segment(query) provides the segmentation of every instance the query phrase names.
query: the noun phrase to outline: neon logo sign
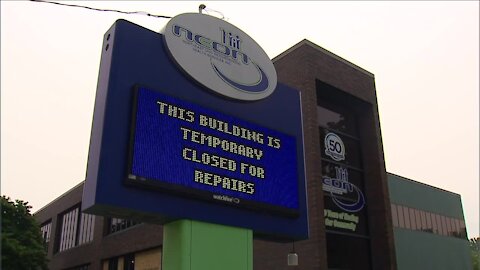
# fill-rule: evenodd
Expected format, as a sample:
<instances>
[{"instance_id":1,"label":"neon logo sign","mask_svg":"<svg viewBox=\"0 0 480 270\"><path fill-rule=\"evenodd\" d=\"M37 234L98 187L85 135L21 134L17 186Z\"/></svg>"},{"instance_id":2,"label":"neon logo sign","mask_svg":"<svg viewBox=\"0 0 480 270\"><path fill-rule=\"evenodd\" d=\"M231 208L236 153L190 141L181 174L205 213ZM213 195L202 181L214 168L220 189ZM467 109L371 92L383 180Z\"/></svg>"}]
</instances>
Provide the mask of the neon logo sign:
<instances>
[{"instance_id":1,"label":"neon logo sign","mask_svg":"<svg viewBox=\"0 0 480 270\"><path fill-rule=\"evenodd\" d=\"M365 199L364 195L360 189L356 186L348 181L348 173L347 169L340 167L335 166L336 174L336 178L323 177L323 190L326 192L330 192L333 201L338 207L347 212L357 212L363 209L365 203ZM355 194L356 199L353 202L345 199L345 194Z\"/></svg>"},{"instance_id":2,"label":"neon logo sign","mask_svg":"<svg viewBox=\"0 0 480 270\"><path fill-rule=\"evenodd\" d=\"M243 31L228 23L215 17L194 13L179 15L171 19L164 30L165 41L170 54L176 63L188 74L194 79L209 89L228 97L243 100L257 100L265 98L272 94L277 84L276 72L271 61L259 45Z\"/></svg>"}]
</instances>

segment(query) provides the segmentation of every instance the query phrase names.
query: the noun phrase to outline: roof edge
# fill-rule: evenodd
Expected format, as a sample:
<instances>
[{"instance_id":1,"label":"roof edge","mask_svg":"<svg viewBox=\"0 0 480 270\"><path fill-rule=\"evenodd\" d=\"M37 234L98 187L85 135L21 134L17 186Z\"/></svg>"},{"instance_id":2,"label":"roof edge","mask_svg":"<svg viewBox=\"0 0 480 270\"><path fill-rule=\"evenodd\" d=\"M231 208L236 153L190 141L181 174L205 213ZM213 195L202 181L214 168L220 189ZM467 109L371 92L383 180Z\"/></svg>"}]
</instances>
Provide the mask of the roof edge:
<instances>
[{"instance_id":1,"label":"roof edge","mask_svg":"<svg viewBox=\"0 0 480 270\"><path fill-rule=\"evenodd\" d=\"M415 180L393 173L389 172L387 172L387 176L390 175L394 177L400 178L402 180L408 181L417 184L439 191L445 192L446 193L450 193L451 195L455 195L461 198L461 194L441 188Z\"/></svg>"},{"instance_id":2,"label":"roof edge","mask_svg":"<svg viewBox=\"0 0 480 270\"><path fill-rule=\"evenodd\" d=\"M43 210L61 199L77 188L85 183L85 180L82 180L81 182L77 184L73 187L68 190L45 205L33 213L34 216Z\"/></svg>"},{"instance_id":3,"label":"roof edge","mask_svg":"<svg viewBox=\"0 0 480 270\"><path fill-rule=\"evenodd\" d=\"M272 62L275 62L281 59L297 49L305 45L313 48L324 53L337 60L363 73L373 78L374 78L374 74L364 69L333 53L308 40L307 39L303 39L303 40L281 53L272 59Z\"/></svg>"}]
</instances>

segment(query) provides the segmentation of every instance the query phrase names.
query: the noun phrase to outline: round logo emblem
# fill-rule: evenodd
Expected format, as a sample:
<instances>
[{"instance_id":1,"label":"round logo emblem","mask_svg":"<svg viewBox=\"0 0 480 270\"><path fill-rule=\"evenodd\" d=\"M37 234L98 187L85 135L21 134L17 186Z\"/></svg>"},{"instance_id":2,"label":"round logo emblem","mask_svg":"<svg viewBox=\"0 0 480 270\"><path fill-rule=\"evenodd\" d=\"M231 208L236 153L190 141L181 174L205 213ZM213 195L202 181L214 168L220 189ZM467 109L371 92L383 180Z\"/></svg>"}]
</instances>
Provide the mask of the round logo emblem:
<instances>
[{"instance_id":1,"label":"round logo emblem","mask_svg":"<svg viewBox=\"0 0 480 270\"><path fill-rule=\"evenodd\" d=\"M362 191L354 184L349 182L348 177L348 169L340 167L335 167L336 171L336 178L328 177L323 177L323 190L330 193L333 201L338 207L345 211L350 212L357 212L363 209L365 202L365 198ZM345 198L350 194L355 194L356 200L350 196L350 198Z\"/></svg>"},{"instance_id":2,"label":"round logo emblem","mask_svg":"<svg viewBox=\"0 0 480 270\"><path fill-rule=\"evenodd\" d=\"M163 32L168 51L174 60L185 72L202 85L218 93L231 98L250 101L266 98L276 89L277 77L273 64L265 52L254 40L241 30L226 21L208 15L196 13L187 13L175 16L167 24Z\"/></svg>"},{"instance_id":3,"label":"round logo emblem","mask_svg":"<svg viewBox=\"0 0 480 270\"><path fill-rule=\"evenodd\" d=\"M325 153L326 155L331 157L333 160L337 161L341 161L345 159L345 148L343 142L339 136L334 133L329 132L325 136L324 142L325 146Z\"/></svg>"}]
</instances>

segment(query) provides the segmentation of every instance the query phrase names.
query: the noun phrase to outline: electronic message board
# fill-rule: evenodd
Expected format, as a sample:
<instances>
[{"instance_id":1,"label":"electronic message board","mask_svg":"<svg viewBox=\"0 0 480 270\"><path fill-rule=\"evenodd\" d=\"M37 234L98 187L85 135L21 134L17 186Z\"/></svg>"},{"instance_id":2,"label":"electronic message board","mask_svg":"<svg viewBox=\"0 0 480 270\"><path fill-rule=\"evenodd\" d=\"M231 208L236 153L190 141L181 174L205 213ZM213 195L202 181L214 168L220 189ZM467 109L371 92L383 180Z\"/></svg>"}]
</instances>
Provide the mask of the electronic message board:
<instances>
[{"instance_id":1,"label":"electronic message board","mask_svg":"<svg viewBox=\"0 0 480 270\"><path fill-rule=\"evenodd\" d=\"M222 29L239 37L235 50L251 57L238 67L249 71L234 80L243 84L238 91L248 91L249 82L257 82L263 90L239 97L207 88L209 78L200 78L188 73L189 68L180 67L167 47L164 35L123 20L119 20L105 33L97 88L86 176L82 201L82 210L91 214L138 220L144 222L162 224L181 219L187 219L251 229L256 237L279 241L308 239L308 220L300 91L276 82L274 92L269 88L275 81L262 61L254 61L254 49L247 49L246 38L233 28L219 28L208 39L222 42ZM231 85L230 93L239 86L231 81L236 72L230 74L228 64L238 65L216 52L212 52L213 58L198 69L212 69L215 62L214 73L208 76L220 76L220 82ZM203 39L197 37L203 29L190 27L193 40L189 40L189 32L183 31L181 38L189 48L198 52L200 44L207 44L207 34L202 34ZM211 48L204 46L201 51L208 55ZM262 76L269 73L268 86ZM225 66L214 61L224 60ZM217 71L228 77L221 77ZM255 63L254 69L249 65Z\"/></svg>"},{"instance_id":2,"label":"electronic message board","mask_svg":"<svg viewBox=\"0 0 480 270\"><path fill-rule=\"evenodd\" d=\"M130 149L130 164L128 183L148 187L156 187L164 191L170 191L199 198L254 209L262 209L289 215L297 215L298 201L297 158L295 137L251 123L229 115L153 91L144 87L137 87L136 94L133 130Z\"/></svg>"}]
</instances>

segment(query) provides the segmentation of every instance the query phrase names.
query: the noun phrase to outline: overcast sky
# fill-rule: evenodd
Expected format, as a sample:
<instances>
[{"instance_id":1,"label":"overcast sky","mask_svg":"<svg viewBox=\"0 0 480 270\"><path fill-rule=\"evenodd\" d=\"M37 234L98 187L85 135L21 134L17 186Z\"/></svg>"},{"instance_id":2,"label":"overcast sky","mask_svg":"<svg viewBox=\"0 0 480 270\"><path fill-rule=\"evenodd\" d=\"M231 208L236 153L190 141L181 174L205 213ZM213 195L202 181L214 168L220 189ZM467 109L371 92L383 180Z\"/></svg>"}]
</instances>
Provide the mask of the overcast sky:
<instances>
[{"instance_id":1,"label":"overcast sky","mask_svg":"<svg viewBox=\"0 0 480 270\"><path fill-rule=\"evenodd\" d=\"M311 2L168 2L159 1L141 2L79 2L67 1L75 4L128 11L142 10L150 13L171 16L187 12L197 12L199 4L204 3L209 8L222 12L228 21L246 32L260 44L271 59L305 38L375 74L377 94L387 171L460 194L462 198L469 237L479 236L479 5L478 1L457 2L435 1ZM103 35L116 19L122 18L156 31L162 28L167 20L138 15L125 15L35 2L1 1L1 194L28 201L36 211L85 179L91 124Z\"/></svg>"}]
</instances>

